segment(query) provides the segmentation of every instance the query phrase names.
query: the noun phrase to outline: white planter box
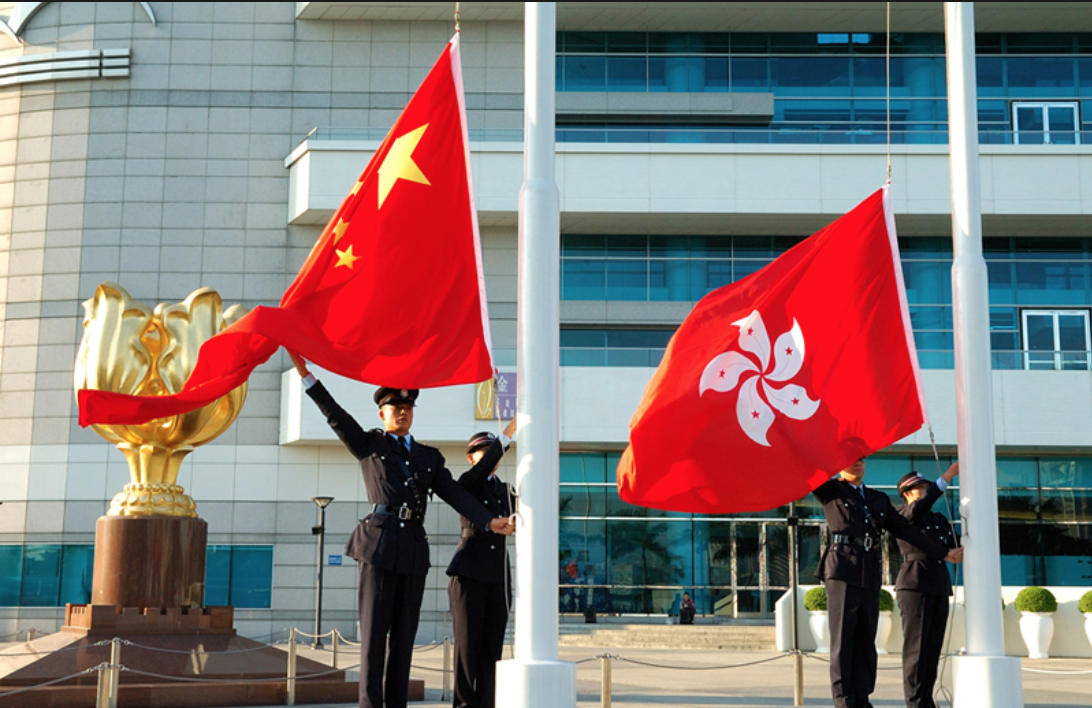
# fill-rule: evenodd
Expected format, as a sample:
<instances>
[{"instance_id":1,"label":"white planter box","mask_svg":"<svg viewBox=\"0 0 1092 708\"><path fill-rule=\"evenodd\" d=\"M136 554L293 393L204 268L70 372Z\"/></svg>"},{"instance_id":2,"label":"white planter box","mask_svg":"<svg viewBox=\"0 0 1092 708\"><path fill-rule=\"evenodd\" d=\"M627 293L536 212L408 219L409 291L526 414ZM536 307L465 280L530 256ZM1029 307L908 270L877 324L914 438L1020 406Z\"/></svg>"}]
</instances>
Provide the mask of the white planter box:
<instances>
[{"instance_id":1,"label":"white planter box","mask_svg":"<svg viewBox=\"0 0 1092 708\"><path fill-rule=\"evenodd\" d=\"M1054 632L1052 613L1029 612L1021 612L1019 623L1021 634L1028 650L1028 658L1039 659L1049 658L1049 648Z\"/></svg>"}]
</instances>

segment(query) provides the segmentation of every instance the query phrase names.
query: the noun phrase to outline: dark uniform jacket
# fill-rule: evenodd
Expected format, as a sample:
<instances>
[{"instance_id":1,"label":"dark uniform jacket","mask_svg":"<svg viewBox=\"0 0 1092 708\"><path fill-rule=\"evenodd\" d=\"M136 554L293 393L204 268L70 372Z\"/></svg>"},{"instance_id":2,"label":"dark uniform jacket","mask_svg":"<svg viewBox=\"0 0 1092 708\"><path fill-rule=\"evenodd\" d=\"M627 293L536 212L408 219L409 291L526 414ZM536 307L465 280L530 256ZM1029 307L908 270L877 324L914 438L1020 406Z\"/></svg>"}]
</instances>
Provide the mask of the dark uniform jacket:
<instances>
[{"instance_id":1,"label":"dark uniform jacket","mask_svg":"<svg viewBox=\"0 0 1092 708\"><path fill-rule=\"evenodd\" d=\"M947 564L942 560L933 559L912 543L899 539L898 545L904 560L896 581L896 590L910 590L938 596L952 596L952 586ZM898 512L932 540L949 548L958 547L958 538L947 518L931 509L943 493L935 483L930 483L924 496L911 504L900 507Z\"/></svg>"},{"instance_id":2,"label":"dark uniform jacket","mask_svg":"<svg viewBox=\"0 0 1092 708\"><path fill-rule=\"evenodd\" d=\"M459 576L483 583L504 583L509 574L505 572L507 563L505 537L483 531L464 516L461 520L462 536L456 551L447 569L448 576ZM494 440L479 462L459 478L458 483L475 497L496 517L509 516L512 512L508 485L496 478L489 480L489 476L505 453L500 440Z\"/></svg>"},{"instance_id":3,"label":"dark uniform jacket","mask_svg":"<svg viewBox=\"0 0 1092 708\"><path fill-rule=\"evenodd\" d=\"M493 515L455 482L445 465L444 458L437 449L414 441L410 455L398 440L381 429L364 430L332 397L319 381L306 391L327 419L330 426L349 450L359 460L369 502L396 507L406 506L413 514L413 520L404 520L392 515L375 513L368 514L355 528L345 548L345 554L362 563L368 563L382 569L405 573L424 574L430 568L428 538L421 522L426 514L429 493L434 492L476 525L486 529Z\"/></svg>"},{"instance_id":4,"label":"dark uniform jacket","mask_svg":"<svg viewBox=\"0 0 1092 708\"><path fill-rule=\"evenodd\" d=\"M880 589L882 577L882 533L885 529L898 538L910 541L930 558L943 559L948 553L948 547L928 538L905 518L896 513L885 493L864 486L864 496L848 482L833 477L813 491L822 506L832 538L830 545L824 549L816 573L818 580L839 580L858 587ZM832 535L849 537L848 541L837 542Z\"/></svg>"}]
</instances>

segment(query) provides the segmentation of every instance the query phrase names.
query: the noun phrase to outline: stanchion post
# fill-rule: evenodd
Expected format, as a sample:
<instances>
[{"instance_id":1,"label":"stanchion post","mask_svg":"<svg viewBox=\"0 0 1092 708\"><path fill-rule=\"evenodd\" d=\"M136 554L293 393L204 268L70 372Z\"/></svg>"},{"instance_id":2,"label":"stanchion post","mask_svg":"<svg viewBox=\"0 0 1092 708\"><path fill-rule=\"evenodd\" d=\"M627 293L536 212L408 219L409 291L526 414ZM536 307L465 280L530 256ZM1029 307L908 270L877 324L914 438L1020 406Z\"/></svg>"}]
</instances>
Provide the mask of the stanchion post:
<instances>
[{"instance_id":1,"label":"stanchion post","mask_svg":"<svg viewBox=\"0 0 1092 708\"><path fill-rule=\"evenodd\" d=\"M335 670L338 669L338 648L340 632L335 628L331 631L332 653L332 665Z\"/></svg>"},{"instance_id":2,"label":"stanchion post","mask_svg":"<svg viewBox=\"0 0 1092 708\"><path fill-rule=\"evenodd\" d=\"M787 529L789 545L789 576L791 588L790 613L794 667L794 706L804 706L803 683L803 659L799 643L799 621L797 603L799 588L798 534L799 520L795 513L795 503L790 503L787 520Z\"/></svg>"},{"instance_id":3,"label":"stanchion post","mask_svg":"<svg viewBox=\"0 0 1092 708\"><path fill-rule=\"evenodd\" d=\"M121 642L119 638L115 637L111 640L110 665L108 683L108 708L117 708L118 704L119 683L121 666L121 659L120 655L121 647Z\"/></svg>"},{"instance_id":4,"label":"stanchion post","mask_svg":"<svg viewBox=\"0 0 1092 708\"><path fill-rule=\"evenodd\" d=\"M34 629L33 627L28 629L28 636L27 641L30 642L34 641L36 633L35 627Z\"/></svg>"},{"instance_id":5,"label":"stanchion post","mask_svg":"<svg viewBox=\"0 0 1092 708\"><path fill-rule=\"evenodd\" d=\"M287 690L286 705L291 706L295 706L296 680L296 663L297 653L296 630L293 626L290 631L288 654L287 679Z\"/></svg>"},{"instance_id":6,"label":"stanchion post","mask_svg":"<svg viewBox=\"0 0 1092 708\"><path fill-rule=\"evenodd\" d=\"M446 702L451 700L452 667L451 644L450 637L444 636L443 641L442 701Z\"/></svg>"},{"instance_id":7,"label":"stanchion post","mask_svg":"<svg viewBox=\"0 0 1092 708\"><path fill-rule=\"evenodd\" d=\"M97 670L98 673L96 691L95 708L108 708L109 702L109 670L109 666L107 662L103 662L98 665Z\"/></svg>"},{"instance_id":8,"label":"stanchion post","mask_svg":"<svg viewBox=\"0 0 1092 708\"><path fill-rule=\"evenodd\" d=\"M600 657L601 661L601 708L611 708L612 686L611 672L612 666L611 664L612 658L610 654L605 654Z\"/></svg>"}]
</instances>

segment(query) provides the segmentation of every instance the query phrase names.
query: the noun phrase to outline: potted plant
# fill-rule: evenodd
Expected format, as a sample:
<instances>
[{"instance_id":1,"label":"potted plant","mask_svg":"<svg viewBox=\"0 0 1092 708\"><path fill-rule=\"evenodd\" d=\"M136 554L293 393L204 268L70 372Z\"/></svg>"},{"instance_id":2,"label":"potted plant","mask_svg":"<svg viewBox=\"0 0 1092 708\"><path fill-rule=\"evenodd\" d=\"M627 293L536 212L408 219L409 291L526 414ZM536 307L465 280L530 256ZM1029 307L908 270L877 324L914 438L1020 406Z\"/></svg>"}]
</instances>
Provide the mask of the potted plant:
<instances>
[{"instance_id":1,"label":"potted plant","mask_svg":"<svg viewBox=\"0 0 1092 708\"><path fill-rule=\"evenodd\" d=\"M1049 658L1048 651L1053 634L1053 620L1051 614L1057 610L1057 601L1053 594L1045 588L1033 586L1022 589L1015 599L1015 609L1021 613L1020 624L1021 635L1028 649L1028 658Z\"/></svg>"},{"instance_id":2,"label":"potted plant","mask_svg":"<svg viewBox=\"0 0 1092 708\"><path fill-rule=\"evenodd\" d=\"M885 589L880 589L879 605L880 611L875 639L877 654L887 656L888 652L885 648L891 634L893 623L892 617L895 604L894 599L890 593Z\"/></svg>"},{"instance_id":3,"label":"potted plant","mask_svg":"<svg viewBox=\"0 0 1092 708\"><path fill-rule=\"evenodd\" d=\"M1092 643L1092 589L1081 596L1078 602L1078 610L1084 614L1085 620L1084 625L1085 633L1091 645Z\"/></svg>"},{"instance_id":4,"label":"potted plant","mask_svg":"<svg viewBox=\"0 0 1092 708\"><path fill-rule=\"evenodd\" d=\"M809 611L809 626L817 644L816 653L829 653L830 648L827 595L824 587L811 588L805 595L804 602L805 609Z\"/></svg>"}]
</instances>

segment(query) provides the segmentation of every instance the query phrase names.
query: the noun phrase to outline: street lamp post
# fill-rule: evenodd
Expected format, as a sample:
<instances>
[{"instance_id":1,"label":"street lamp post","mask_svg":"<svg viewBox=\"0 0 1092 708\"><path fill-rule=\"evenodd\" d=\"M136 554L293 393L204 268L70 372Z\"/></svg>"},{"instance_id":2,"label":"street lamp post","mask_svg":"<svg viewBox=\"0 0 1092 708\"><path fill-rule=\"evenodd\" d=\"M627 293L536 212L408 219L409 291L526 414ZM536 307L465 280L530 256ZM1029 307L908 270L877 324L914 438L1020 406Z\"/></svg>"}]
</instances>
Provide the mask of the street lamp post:
<instances>
[{"instance_id":1,"label":"street lamp post","mask_svg":"<svg viewBox=\"0 0 1092 708\"><path fill-rule=\"evenodd\" d=\"M323 567L325 527L325 515L327 506L333 501L333 497L318 496L311 498L319 509L319 524L312 527L312 535L318 535L316 597L314 629L314 639L313 648L318 649L322 647L321 636L322 593L323 589Z\"/></svg>"}]
</instances>

